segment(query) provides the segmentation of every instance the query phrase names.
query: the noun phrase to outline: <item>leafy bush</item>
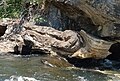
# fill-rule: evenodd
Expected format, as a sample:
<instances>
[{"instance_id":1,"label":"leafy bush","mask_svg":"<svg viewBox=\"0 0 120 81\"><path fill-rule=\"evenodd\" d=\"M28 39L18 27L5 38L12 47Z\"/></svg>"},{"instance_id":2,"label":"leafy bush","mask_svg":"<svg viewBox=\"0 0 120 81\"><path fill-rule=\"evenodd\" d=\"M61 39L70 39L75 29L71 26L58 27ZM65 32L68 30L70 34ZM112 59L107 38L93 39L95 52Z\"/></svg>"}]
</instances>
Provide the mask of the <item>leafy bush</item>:
<instances>
[{"instance_id":1,"label":"leafy bush","mask_svg":"<svg viewBox=\"0 0 120 81\"><path fill-rule=\"evenodd\" d=\"M32 3L36 3L40 4L42 0L0 0L0 18L17 18L21 16L19 15L23 12L24 8L24 5L26 1L31 3L34 4Z\"/></svg>"}]
</instances>

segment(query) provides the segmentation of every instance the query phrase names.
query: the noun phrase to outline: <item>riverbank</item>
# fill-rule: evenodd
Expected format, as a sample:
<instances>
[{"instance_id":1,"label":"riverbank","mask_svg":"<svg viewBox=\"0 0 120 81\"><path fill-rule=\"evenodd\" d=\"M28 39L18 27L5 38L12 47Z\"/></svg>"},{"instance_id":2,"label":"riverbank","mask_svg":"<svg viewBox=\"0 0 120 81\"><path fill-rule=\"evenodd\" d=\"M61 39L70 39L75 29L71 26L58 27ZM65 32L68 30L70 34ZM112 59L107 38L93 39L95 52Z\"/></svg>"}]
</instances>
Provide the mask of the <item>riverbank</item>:
<instances>
[{"instance_id":1,"label":"riverbank","mask_svg":"<svg viewBox=\"0 0 120 81\"><path fill-rule=\"evenodd\" d=\"M52 67L48 65L43 64L41 61L44 59L50 59L49 57L43 56L27 56L23 57L19 56L0 56L0 81L8 80L9 78L9 80L14 78L15 79L19 79L21 78L28 77L28 79L32 78L37 80L40 81L74 81L72 80L79 81L106 81L110 80L115 81L119 81L120 79L118 73L119 75L119 70L106 70L102 71L93 69L77 68L72 66L62 66L60 65L60 67ZM61 64L60 60L55 62L59 63L57 64ZM57 58L53 59L53 58L50 60L54 60ZM53 66L55 66L54 63ZM66 65L68 65L67 63Z\"/></svg>"},{"instance_id":2,"label":"riverbank","mask_svg":"<svg viewBox=\"0 0 120 81\"><path fill-rule=\"evenodd\" d=\"M6 29L1 37L0 46L1 50L0 48L1 55L6 55L10 54L23 56L40 55L46 55L51 56L48 58L52 59L52 57L56 58L56 59L61 61L66 59L66 62L72 64L77 67L89 68L98 69L113 69L113 66L116 66L120 64L115 65L109 60L118 61L119 61L119 58L117 54L119 53L119 44L114 46L110 48L112 42L110 42L103 40L95 38L90 35L84 31L78 34L77 32L71 30L61 31L55 29L51 27L34 25L33 23L27 22L24 24L20 25L20 20L18 19L15 20L9 19L1 23L1 29L3 26L3 31L5 26L6 28ZM109 51L113 53L109 57L108 55ZM44 64L48 64L48 65L50 64L46 62L48 61L43 61ZM63 61L63 65L61 65L61 66L66 65ZM88 44L85 46L84 48L84 44ZM56 62L52 61L53 64ZM58 65L60 68L60 64L58 64ZM22 30L19 29L23 28L22 29ZM20 30L19 32L17 31ZM52 66L51 63L50 65ZM116 48L117 46L117 50ZM118 58L116 58L117 56ZM118 66L117 68L119 68ZM83 38L85 39L82 39ZM91 41L93 42L90 42ZM94 48L95 47L97 48ZM61 58L63 59L60 59Z\"/></svg>"}]
</instances>

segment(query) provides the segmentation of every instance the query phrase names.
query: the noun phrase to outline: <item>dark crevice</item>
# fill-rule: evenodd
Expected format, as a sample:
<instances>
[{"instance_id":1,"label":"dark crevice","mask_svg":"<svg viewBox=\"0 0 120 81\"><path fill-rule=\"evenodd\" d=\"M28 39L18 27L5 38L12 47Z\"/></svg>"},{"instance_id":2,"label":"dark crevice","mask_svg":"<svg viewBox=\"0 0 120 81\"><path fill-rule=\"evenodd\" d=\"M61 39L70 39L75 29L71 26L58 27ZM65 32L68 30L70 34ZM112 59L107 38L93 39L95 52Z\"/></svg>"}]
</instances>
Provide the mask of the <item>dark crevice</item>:
<instances>
[{"instance_id":1,"label":"dark crevice","mask_svg":"<svg viewBox=\"0 0 120 81\"><path fill-rule=\"evenodd\" d=\"M48 54L43 51L44 50L36 49L32 49L31 52L31 54L36 54L41 55L45 55Z\"/></svg>"},{"instance_id":2,"label":"dark crevice","mask_svg":"<svg viewBox=\"0 0 120 81\"><path fill-rule=\"evenodd\" d=\"M120 61L120 43L117 43L113 44L109 50L112 54L107 57L107 59L113 60L117 60Z\"/></svg>"},{"instance_id":3,"label":"dark crevice","mask_svg":"<svg viewBox=\"0 0 120 81\"><path fill-rule=\"evenodd\" d=\"M99 69L96 67L100 67L101 66L100 62L101 60L94 59L90 58L83 59L77 58L66 58L68 61L70 63L77 67L91 69L96 69L94 68Z\"/></svg>"},{"instance_id":4,"label":"dark crevice","mask_svg":"<svg viewBox=\"0 0 120 81\"><path fill-rule=\"evenodd\" d=\"M0 25L0 36L3 36L4 35L6 30L7 30L7 25L3 26L5 25Z\"/></svg>"}]
</instances>

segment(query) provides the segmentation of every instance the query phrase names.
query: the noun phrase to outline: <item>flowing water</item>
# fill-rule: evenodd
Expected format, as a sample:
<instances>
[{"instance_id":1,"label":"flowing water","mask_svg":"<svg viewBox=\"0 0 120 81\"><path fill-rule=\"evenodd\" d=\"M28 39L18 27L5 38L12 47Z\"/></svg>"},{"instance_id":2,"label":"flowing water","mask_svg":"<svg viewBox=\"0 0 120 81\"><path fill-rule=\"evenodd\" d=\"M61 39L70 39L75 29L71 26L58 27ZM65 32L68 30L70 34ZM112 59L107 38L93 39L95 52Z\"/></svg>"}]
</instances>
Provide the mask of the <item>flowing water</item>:
<instances>
[{"instance_id":1,"label":"flowing water","mask_svg":"<svg viewBox=\"0 0 120 81\"><path fill-rule=\"evenodd\" d=\"M84 70L76 68L68 67L50 67L46 65L44 65L41 61L42 58L44 58L44 56L40 56L34 57L36 56L31 57L27 57L5 56L0 56L0 81L115 81L120 81L119 75L120 71L119 70L117 71L96 71ZM20 78L24 78L33 79L31 80L24 80ZM13 80L13 78L18 78L15 80L15 79Z\"/></svg>"}]
</instances>

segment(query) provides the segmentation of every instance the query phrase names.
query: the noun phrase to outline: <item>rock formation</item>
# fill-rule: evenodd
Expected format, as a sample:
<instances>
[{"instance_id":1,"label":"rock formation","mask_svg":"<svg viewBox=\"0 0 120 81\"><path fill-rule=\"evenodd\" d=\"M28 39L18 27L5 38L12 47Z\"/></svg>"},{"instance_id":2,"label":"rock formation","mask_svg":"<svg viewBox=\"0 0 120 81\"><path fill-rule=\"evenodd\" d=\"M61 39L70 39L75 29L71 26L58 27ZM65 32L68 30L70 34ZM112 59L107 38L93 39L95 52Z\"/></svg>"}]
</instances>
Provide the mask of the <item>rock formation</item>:
<instances>
[{"instance_id":1,"label":"rock formation","mask_svg":"<svg viewBox=\"0 0 120 81\"><path fill-rule=\"evenodd\" d=\"M0 25L2 28L1 40L0 45L0 52L11 52L23 54L29 54L36 51L53 55L59 55L72 58L70 57L87 58L92 58L99 59L107 57L110 54L109 51L110 46L120 40L120 30L119 13L115 10L117 9L119 5L119 1L115 0L110 1L108 0L105 2L102 0L51 0L44 0L43 8L42 13L44 14L40 17L42 17L48 21L43 24L47 26L39 26L34 24L30 22L26 22L26 21L22 22L18 20L12 21L5 25L4 29L4 25ZM109 7L111 8L113 9L109 9Z\"/></svg>"},{"instance_id":2,"label":"rock formation","mask_svg":"<svg viewBox=\"0 0 120 81\"><path fill-rule=\"evenodd\" d=\"M14 24L12 27L8 27L5 34L1 37L1 41L0 46L1 50L0 51L3 52L14 52L22 54L29 54L33 51L38 50L38 51L53 55L57 55L56 54L69 57L89 58L94 58L98 59L100 58L104 58L109 55L108 51L110 47L113 43L111 42L105 41L100 39L94 38L85 32L86 31L81 30L80 32L76 32L71 30L59 31L54 29L54 28L43 26L39 26L28 23L24 23L26 24L23 24L23 30L19 33L13 32L13 31L15 28ZM5 40L2 40L3 39Z\"/></svg>"},{"instance_id":3,"label":"rock formation","mask_svg":"<svg viewBox=\"0 0 120 81\"><path fill-rule=\"evenodd\" d=\"M104 37L120 37L120 32L119 23L120 25L119 8L118 10L120 3L118 0L110 0L112 1L106 0L107 1L101 0L46 0L46 3L49 4L45 7L47 16L48 16L48 21L49 21L53 24L51 24L54 28L55 24L55 23L60 24L56 22L62 21L61 22L62 24L58 26L60 26L64 29L69 29L76 30L83 29L87 32L88 32L97 36ZM55 19L55 21L51 21L50 19ZM51 13L53 14L55 15L51 15Z\"/></svg>"}]
</instances>

